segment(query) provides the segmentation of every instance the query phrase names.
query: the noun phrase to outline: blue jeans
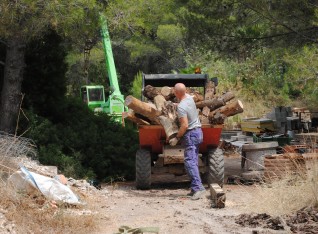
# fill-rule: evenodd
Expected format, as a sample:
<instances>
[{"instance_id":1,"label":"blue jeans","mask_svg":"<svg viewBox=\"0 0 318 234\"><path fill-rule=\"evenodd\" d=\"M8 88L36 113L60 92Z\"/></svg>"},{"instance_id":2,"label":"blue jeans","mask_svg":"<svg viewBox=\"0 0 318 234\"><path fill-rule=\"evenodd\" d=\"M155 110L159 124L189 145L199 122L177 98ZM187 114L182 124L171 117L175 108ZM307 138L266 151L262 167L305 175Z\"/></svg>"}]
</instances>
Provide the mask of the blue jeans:
<instances>
[{"instance_id":1,"label":"blue jeans","mask_svg":"<svg viewBox=\"0 0 318 234\"><path fill-rule=\"evenodd\" d=\"M202 129L200 128L196 128L191 130L190 130L185 133L182 140L182 145L185 146L184 156L184 160L185 168L191 180L191 190L195 192L201 190L205 189L204 188L202 184L199 172L198 164L198 160L199 146L202 142L203 140L203 136Z\"/></svg>"}]
</instances>

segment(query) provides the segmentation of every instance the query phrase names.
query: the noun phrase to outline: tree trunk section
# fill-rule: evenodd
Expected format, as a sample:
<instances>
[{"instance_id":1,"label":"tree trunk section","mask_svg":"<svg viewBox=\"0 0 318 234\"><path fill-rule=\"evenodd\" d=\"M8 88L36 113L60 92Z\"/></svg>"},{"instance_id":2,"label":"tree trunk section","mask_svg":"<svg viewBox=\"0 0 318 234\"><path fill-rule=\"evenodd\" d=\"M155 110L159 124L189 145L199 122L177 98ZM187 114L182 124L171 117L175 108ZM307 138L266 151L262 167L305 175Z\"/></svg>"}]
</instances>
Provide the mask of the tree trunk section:
<instances>
[{"instance_id":1,"label":"tree trunk section","mask_svg":"<svg viewBox=\"0 0 318 234\"><path fill-rule=\"evenodd\" d=\"M204 100L203 94L202 96L198 91L197 91L193 89L187 88L187 91L186 92L193 98L194 102L199 102Z\"/></svg>"},{"instance_id":2,"label":"tree trunk section","mask_svg":"<svg viewBox=\"0 0 318 234\"><path fill-rule=\"evenodd\" d=\"M4 76L3 85L1 93L0 116L0 130L6 132L13 134L15 133L15 128L17 123L17 119L20 108L21 98L22 98L21 91L21 86L23 79L23 74L25 66L24 56L25 54L25 43L18 37L13 37L8 40L6 52L6 58L4 72Z\"/></svg>"},{"instance_id":3,"label":"tree trunk section","mask_svg":"<svg viewBox=\"0 0 318 234\"><path fill-rule=\"evenodd\" d=\"M209 80L206 84L205 89L205 100L209 100L213 99L215 92L215 85L213 81Z\"/></svg>"},{"instance_id":4,"label":"tree trunk section","mask_svg":"<svg viewBox=\"0 0 318 234\"><path fill-rule=\"evenodd\" d=\"M219 123L223 120L224 121L226 117L232 116L243 112L243 105L241 101L239 100L234 101L236 102L232 102L226 105L211 112L210 111L209 117L212 123Z\"/></svg>"},{"instance_id":5,"label":"tree trunk section","mask_svg":"<svg viewBox=\"0 0 318 234\"><path fill-rule=\"evenodd\" d=\"M148 118L153 121L158 122L157 117L162 113L155 108L151 105L147 103L141 101L134 97L130 95L126 97L125 101L125 105L127 106L131 109L136 113L140 114Z\"/></svg>"},{"instance_id":6,"label":"tree trunk section","mask_svg":"<svg viewBox=\"0 0 318 234\"><path fill-rule=\"evenodd\" d=\"M154 97L154 103L157 109L157 110L161 112L164 107L166 99L165 98L163 95L156 95L158 96Z\"/></svg>"},{"instance_id":7,"label":"tree trunk section","mask_svg":"<svg viewBox=\"0 0 318 234\"><path fill-rule=\"evenodd\" d=\"M206 117L208 117L210 112L210 111L209 107L205 106L206 107L203 107L202 111L202 115Z\"/></svg>"},{"instance_id":8,"label":"tree trunk section","mask_svg":"<svg viewBox=\"0 0 318 234\"><path fill-rule=\"evenodd\" d=\"M206 106L210 108L211 112L212 111L220 107L225 105L226 103L227 102L233 99L235 96L232 92L228 92L219 97L214 97L213 99L201 101L196 103L197 108L202 108Z\"/></svg>"},{"instance_id":9,"label":"tree trunk section","mask_svg":"<svg viewBox=\"0 0 318 234\"><path fill-rule=\"evenodd\" d=\"M142 92L144 96L145 97L150 100L153 100L155 96L156 97L159 93L160 94L159 90L157 88L150 85L147 85Z\"/></svg>"},{"instance_id":10,"label":"tree trunk section","mask_svg":"<svg viewBox=\"0 0 318 234\"><path fill-rule=\"evenodd\" d=\"M167 101L169 100L173 100L171 99L175 98L174 90L175 89L167 86L165 86L161 88L160 92L162 96L164 96Z\"/></svg>"},{"instance_id":11,"label":"tree trunk section","mask_svg":"<svg viewBox=\"0 0 318 234\"><path fill-rule=\"evenodd\" d=\"M150 125L150 123L144 120L139 118L135 115L134 111L130 109L128 112L123 112L123 118L126 119L127 119L137 124L144 125Z\"/></svg>"},{"instance_id":12,"label":"tree trunk section","mask_svg":"<svg viewBox=\"0 0 318 234\"><path fill-rule=\"evenodd\" d=\"M178 131L178 127L176 123L177 122L172 119L163 115L158 117L161 125L162 125L164 129L168 140L169 140L177 135Z\"/></svg>"},{"instance_id":13,"label":"tree trunk section","mask_svg":"<svg viewBox=\"0 0 318 234\"><path fill-rule=\"evenodd\" d=\"M208 118L209 117L203 116L205 115L200 115L199 117L201 124L209 124L210 122Z\"/></svg>"},{"instance_id":14,"label":"tree trunk section","mask_svg":"<svg viewBox=\"0 0 318 234\"><path fill-rule=\"evenodd\" d=\"M177 106L171 102L166 100L165 105L163 109L162 114L163 115L169 118L175 120L173 121L177 121Z\"/></svg>"},{"instance_id":15,"label":"tree trunk section","mask_svg":"<svg viewBox=\"0 0 318 234\"><path fill-rule=\"evenodd\" d=\"M235 95L231 92L227 92L223 94L220 98L221 99L226 103L227 102L233 99L234 99Z\"/></svg>"}]
</instances>

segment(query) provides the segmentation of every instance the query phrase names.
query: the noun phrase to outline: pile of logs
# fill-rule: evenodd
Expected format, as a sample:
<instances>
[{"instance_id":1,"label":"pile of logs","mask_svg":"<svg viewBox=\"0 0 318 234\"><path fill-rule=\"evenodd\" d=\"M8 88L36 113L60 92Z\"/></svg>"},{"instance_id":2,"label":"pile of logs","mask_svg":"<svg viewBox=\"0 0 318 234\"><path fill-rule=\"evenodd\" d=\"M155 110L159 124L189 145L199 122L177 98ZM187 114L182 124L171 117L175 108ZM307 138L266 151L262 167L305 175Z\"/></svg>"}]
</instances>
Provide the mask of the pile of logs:
<instances>
[{"instance_id":1,"label":"pile of logs","mask_svg":"<svg viewBox=\"0 0 318 234\"><path fill-rule=\"evenodd\" d=\"M176 112L177 103L178 101L174 94L174 88L166 86L159 88L148 85L143 89L143 96L147 99L146 103L130 95L125 98L125 105L129 107L129 111L122 114L124 118L141 125L155 125L160 124L164 127L168 140L175 136L178 131L178 120ZM234 100L235 95L231 92L227 92L219 96L216 95L216 88L213 81L208 81L205 88L205 94L204 96L197 90L191 88L187 88L187 93L194 98L199 115L200 120L202 124L223 124L226 118L243 112L243 106L240 100Z\"/></svg>"}]
</instances>

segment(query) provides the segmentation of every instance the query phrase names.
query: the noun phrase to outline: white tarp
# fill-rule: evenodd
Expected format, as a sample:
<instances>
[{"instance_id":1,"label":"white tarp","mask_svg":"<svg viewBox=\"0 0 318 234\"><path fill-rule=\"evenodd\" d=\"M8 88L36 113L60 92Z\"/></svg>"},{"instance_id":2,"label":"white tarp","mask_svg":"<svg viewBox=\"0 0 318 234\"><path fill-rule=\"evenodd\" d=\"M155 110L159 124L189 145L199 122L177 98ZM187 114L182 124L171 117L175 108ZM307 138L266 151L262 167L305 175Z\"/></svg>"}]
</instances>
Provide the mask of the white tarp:
<instances>
[{"instance_id":1,"label":"white tarp","mask_svg":"<svg viewBox=\"0 0 318 234\"><path fill-rule=\"evenodd\" d=\"M60 201L72 204L81 204L78 197L72 192L70 188L56 180L52 178L48 177L32 172L28 171L25 167L21 166L21 171L19 171L10 176L9 180L17 189L21 190L25 190L29 193L32 188L38 189L44 196L48 198L56 201Z\"/></svg>"}]
</instances>

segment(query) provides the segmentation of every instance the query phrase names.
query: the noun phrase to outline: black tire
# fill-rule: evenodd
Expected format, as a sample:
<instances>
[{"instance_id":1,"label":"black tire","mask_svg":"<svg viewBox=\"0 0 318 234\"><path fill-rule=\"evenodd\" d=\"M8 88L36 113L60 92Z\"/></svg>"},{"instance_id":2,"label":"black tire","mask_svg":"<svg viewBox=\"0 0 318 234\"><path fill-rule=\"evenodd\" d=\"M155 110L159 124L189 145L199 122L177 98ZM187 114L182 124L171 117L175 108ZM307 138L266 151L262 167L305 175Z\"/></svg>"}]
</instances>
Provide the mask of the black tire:
<instances>
[{"instance_id":1,"label":"black tire","mask_svg":"<svg viewBox=\"0 0 318 234\"><path fill-rule=\"evenodd\" d=\"M136 188L146 190L144 189L149 189L151 184L151 155L149 151L148 150L140 149L136 152L136 163L135 161L136 169Z\"/></svg>"},{"instance_id":2,"label":"black tire","mask_svg":"<svg viewBox=\"0 0 318 234\"><path fill-rule=\"evenodd\" d=\"M224 158L222 149L216 148L215 149L209 150L207 159L208 167L207 180L208 184L215 183L219 184L220 187L223 187L224 181Z\"/></svg>"}]
</instances>

